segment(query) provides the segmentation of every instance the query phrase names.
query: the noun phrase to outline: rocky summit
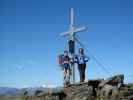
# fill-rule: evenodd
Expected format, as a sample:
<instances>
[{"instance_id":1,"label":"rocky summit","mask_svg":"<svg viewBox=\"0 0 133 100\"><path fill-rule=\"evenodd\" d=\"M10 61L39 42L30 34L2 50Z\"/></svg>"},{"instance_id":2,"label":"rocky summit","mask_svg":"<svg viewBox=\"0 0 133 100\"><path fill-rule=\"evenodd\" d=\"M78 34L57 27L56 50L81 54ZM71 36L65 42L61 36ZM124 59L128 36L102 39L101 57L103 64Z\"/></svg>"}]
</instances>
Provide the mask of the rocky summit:
<instances>
[{"instance_id":1,"label":"rocky summit","mask_svg":"<svg viewBox=\"0 0 133 100\"><path fill-rule=\"evenodd\" d=\"M29 95L28 91L25 90L21 91L21 95L17 96L13 98L13 97L8 96L9 99L3 97L3 99L0 99L1 100L133 100L133 85L131 84L124 84L124 75L117 75L112 77L111 77L107 79L91 80L86 81L86 82L71 84L67 87L56 88L52 89L48 89L47 91L41 90L37 89L39 90L33 91L35 92L31 95Z\"/></svg>"},{"instance_id":2,"label":"rocky summit","mask_svg":"<svg viewBox=\"0 0 133 100\"><path fill-rule=\"evenodd\" d=\"M114 76L104 80L105 79L95 80L89 80L85 82L81 83L77 83L69 85L68 87L55 89L47 91L48 92L40 91L39 90L34 93L34 95L30 96L26 95L29 94L25 92L25 94L23 96L23 100L133 100L133 87L130 85L128 85L124 84L123 79L124 81L124 75L117 75L115 76Z\"/></svg>"}]
</instances>

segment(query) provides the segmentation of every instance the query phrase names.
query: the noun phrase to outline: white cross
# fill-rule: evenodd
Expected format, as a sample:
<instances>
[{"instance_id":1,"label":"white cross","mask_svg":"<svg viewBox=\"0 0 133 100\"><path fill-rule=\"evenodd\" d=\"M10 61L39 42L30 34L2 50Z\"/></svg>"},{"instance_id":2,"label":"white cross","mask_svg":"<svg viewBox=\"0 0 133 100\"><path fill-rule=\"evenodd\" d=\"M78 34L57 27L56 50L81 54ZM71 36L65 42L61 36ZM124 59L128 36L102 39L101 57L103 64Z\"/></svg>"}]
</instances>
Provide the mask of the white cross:
<instances>
[{"instance_id":1,"label":"white cross","mask_svg":"<svg viewBox=\"0 0 133 100\"><path fill-rule=\"evenodd\" d=\"M73 8L71 8L70 17L70 27L68 31L66 32L61 33L60 35L63 36L69 36L70 38L70 40L75 41L73 42L77 41L77 40L75 36L76 33L79 32L86 30L87 29L83 26L84 27L80 27L78 28L74 26L74 12ZM71 64L72 70L72 82L75 83L75 68L74 63L72 66ZM72 58L74 58L74 54L71 54Z\"/></svg>"}]
</instances>

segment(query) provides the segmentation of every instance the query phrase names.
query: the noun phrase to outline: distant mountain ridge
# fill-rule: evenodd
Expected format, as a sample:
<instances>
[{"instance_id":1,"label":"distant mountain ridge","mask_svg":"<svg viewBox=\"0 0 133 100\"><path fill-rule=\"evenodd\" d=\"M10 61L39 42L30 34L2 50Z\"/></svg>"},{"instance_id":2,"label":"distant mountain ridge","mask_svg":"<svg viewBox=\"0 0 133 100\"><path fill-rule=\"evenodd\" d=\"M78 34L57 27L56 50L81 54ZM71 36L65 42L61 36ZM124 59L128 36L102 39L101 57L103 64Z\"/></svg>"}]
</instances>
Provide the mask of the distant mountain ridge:
<instances>
[{"instance_id":1,"label":"distant mountain ridge","mask_svg":"<svg viewBox=\"0 0 133 100\"><path fill-rule=\"evenodd\" d=\"M0 94L17 94L18 93L20 89L16 88L3 87L0 87Z\"/></svg>"},{"instance_id":2,"label":"distant mountain ridge","mask_svg":"<svg viewBox=\"0 0 133 100\"><path fill-rule=\"evenodd\" d=\"M20 88L16 88L4 87L0 87L0 96L1 94L5 94L16 95L24 93L23 92L23 91L27 91L29 95L33 95L36 90L45 91L47 91L55 88L44 87L40 86L41 87L34 87Z\"/></svg>"}]
</instances>

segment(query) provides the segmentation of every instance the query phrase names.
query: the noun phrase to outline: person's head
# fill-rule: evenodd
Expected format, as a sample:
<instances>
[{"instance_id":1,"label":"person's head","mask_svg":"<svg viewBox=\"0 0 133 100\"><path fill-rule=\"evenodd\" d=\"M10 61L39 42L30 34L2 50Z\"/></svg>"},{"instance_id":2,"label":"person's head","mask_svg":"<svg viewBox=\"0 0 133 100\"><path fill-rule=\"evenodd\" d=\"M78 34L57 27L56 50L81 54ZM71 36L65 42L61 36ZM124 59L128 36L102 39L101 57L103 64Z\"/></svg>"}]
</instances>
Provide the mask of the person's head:
<instances>
[{"instance_id":1,"label":"person's head","mask_svg":"<svg viewBox=\"0 0 133 100\"><path fill-rule=\"evenodd\" d=\"M79 48L79 54L84 54L84 49L83 48Z\"/></svg>"},{"instance_id":2,"label":"person's head","mask_svg":"<svg viewBox=\"0 0 133 100\"><path fill-rule=\"evenodd\" d=\"M68 55L68 51L66 49L64 52L65 57L66 56Z\"/></svg>"}]
</instances>

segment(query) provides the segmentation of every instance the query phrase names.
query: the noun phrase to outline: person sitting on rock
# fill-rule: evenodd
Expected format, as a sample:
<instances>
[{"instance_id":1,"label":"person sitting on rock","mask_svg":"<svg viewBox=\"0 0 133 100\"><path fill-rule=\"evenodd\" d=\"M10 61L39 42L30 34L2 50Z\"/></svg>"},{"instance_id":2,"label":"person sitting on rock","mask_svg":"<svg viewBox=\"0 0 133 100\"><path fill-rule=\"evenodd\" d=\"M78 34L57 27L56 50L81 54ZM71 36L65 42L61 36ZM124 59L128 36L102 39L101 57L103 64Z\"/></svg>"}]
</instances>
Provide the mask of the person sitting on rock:
<instances>
[{"instance_id":1,"label":"person sitting on rock","mask_svg":"<svg viewBox=\"0 0 133 100\"><path fill-rule=\"evenodd\" d=\"M85 72L86 66L86 62L88 62L89 58L90 57L87 57L84 53L84 49L82 48L79 49L79 54L75 56L75 63L79 64L78 65L78 68L80 76L80 82L84 82L85 80Z\"/></svg>"},{"instance_id":2,"label":"person sitting on rock","mask_svg":"<svg viewBox=\"0 0 133 100\"><path fill-rule=\"evenodd\" d=\"M66 87L70 82L70 59L68 55L68 51L64 51L63 63L64 77L64 86Z\"/></svg>"}]
</instances>

